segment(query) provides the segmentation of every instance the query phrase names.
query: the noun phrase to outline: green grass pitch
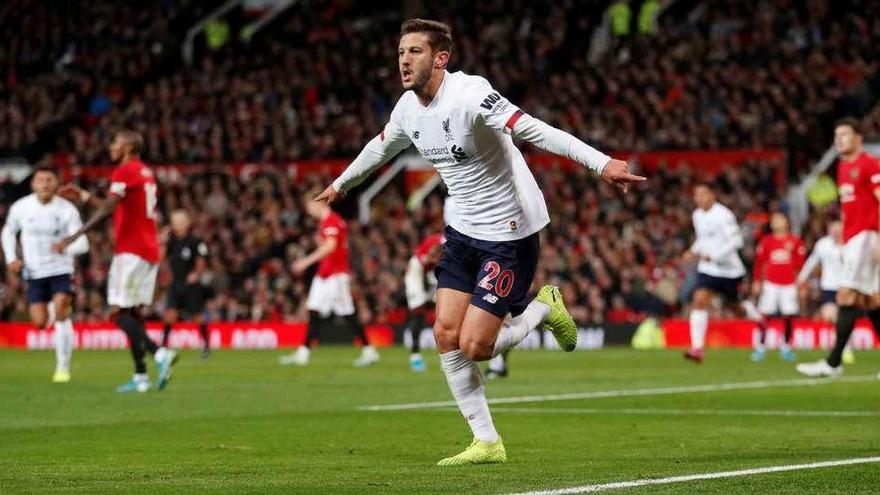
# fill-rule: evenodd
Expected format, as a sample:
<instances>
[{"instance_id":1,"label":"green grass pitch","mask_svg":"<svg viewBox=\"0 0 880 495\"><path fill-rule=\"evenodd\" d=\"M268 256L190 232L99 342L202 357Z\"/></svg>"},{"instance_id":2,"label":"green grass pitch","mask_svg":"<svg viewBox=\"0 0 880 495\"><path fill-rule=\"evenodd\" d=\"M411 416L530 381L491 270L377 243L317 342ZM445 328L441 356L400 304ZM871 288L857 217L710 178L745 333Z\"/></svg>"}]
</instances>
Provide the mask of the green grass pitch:
<instances>
[{"instance_id":1,"label":"green grass pitch","mask_svg":"<svg viewBox=\"0 0 880 495\"><path fill-rule=\"evenodd\" d=\"M274 351L219 351L207 361L185 352L166 391L131 395L116 395L114 387L131 376L128 351L74 353L73 382L59 386L50 383L53 353L0 350L0 490L1 494L38 493L505 493L863 457L880 456L880 352L862 352L846 374L850 381L748 389L496 404L494 418L507 447L509 461L503 465L454 468L435 468L436 460L459 451L471 441L468 428L458 412L447 408L392 411L364 411L360 406L451 400L435 355L428 355L428 373L411 374L403 349L383 350L381 364L368 369L353 369L354 348L326 346L315 350L309 368L280 367ZM709 351L703 366L684 362L677 351L636 352L624 348L591 352L520 351L512 353L510 378L487 383L489 398L799 379L792 366L771 354L764 363L750 363L746 351ZM607 493L877 493L880 489L880 464L873 463L613 490ZM802 353L800 360L816 359L820 353Z\"/></svg>"}]
</instances>

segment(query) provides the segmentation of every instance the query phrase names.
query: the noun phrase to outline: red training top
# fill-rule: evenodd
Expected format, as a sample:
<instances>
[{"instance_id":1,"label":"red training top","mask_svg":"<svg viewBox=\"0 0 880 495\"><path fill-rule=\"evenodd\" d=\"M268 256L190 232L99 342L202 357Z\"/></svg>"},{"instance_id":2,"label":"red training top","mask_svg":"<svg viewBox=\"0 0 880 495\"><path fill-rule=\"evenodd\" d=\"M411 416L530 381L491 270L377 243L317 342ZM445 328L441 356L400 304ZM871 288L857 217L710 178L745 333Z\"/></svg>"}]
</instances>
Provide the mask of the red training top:
<instances>
[{"instance_id":1,"label":"red training top","mask_svg":"<svg viewBox=\"0 0 880 495\"><path fill-rule=\"evenodd\" d=\"M763 237L758 245L753 270L753 280L761 280L780 285L791 285L795 283L798 274L806 259L806 249L800 238L791 234L780 236L772 234Z\"/></svg>"},{"instance_id":2,"label":"red training top","mask_svg":"<svg viewBox=\"0 0 880 495\"><path fill-rule=\"evenodd\" d=\"M838 165L838 175L837 179L842 212L843 230L843 239L845 243L862 231L878 231L878 214L880 214L880 203L875 196L875 192L880 190L880 163L877 158L864 151L851 162L840 161Z\"/></svg>"},{"instance_id":3,"label":"red training top","mask_svg":"<svg viewBox=\"0 0 880 495\"><path fill-rule=\"evenodd\" d=\"M350 273L349 255L347 241L347 227L345 221L336 213L331 211L329 215L320 222L319 239L322 241L332 237L336 238L336 249L324 258L320 260L317 275L323 278L329 277L333 275Z\"/></svg>"},{"instance_id":4,"label":"red training top","mask_svg":"<svg viewBox=\"0 0 880 495\"><path fill-rule=\"evenodd\" d=\"M114 253L119 254L126 253L133 254L151 263L159 263L160 253L156 220L157 185L152 171L138 159L132 159L115 168L111 177L110 193L120 198L113 215L115 246Z\"/></svg>"}]
</instances>

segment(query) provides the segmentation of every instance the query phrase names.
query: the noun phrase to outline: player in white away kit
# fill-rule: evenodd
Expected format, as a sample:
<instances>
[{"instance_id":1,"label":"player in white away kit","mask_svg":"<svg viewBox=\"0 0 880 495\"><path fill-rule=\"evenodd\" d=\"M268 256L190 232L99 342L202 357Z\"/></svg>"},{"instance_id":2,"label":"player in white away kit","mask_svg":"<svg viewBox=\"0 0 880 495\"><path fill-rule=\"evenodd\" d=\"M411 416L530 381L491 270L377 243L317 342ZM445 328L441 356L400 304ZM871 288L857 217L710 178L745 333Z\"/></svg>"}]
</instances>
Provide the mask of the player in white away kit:
<instances>
[{"instance_id":1,"label":"player in white away kit","mask_svg":"<svg viewBox=\"0 0 880 495\"><path fill-rule=\"evenodd\" d=\"M72 203L56 195L59 182L55 171L47 166L35 169L31 183L33 193L18 200L11 206L2 230L2 247L8 270L14 273L22 272L27 284L27 296L31 320L37 328L44 329L51 325L49 302L53 305L54 315L56 367L52 382L63 383L70 381L70 363L74 342L73 324L70 318L73 290L74 256L88 252L88 239L84 237L69 245L62 255L51 250L56 242L79 229L82 224L78 210ZM20 233L21 259L17 253L17 237Z\"/></svg>"},{"instance_id":2,"label":"player in white away kit","mask_svg":"<svg viewBox=\"0 0 880 495\"><path fill-rule=\"evenodd\" d=\"M738 254L744 243L738 224L734 215L728 208L716 201L715 193L709 184L701 183L694 188L694 201L697 207L693 214L693 223L697 239L685 254L687 260L699 259L697 286L693 296L692 308L689 316L691 345L684 357L698 363L704 359L705 336L708 328L709 314L715 294L720 295L729 306L738 303L748 318L756 322L763 330L765 326L763 317L752 302L747 299L740 301L739 292L739 285L746 272L745 267Z\"/></svg>"},{"instance_id":3,"label":"player in white away kit","mask_svg":"<svg viewBox=\"0 0 880 495\"><path fill-rule=\"evenodd\" d=\"M517 136L547 151L573 159L602 175L603 179L625 191L630 183L645 179L631 174L625 161L614 160L564 132L526 114L495 91L485 79L460 72L450 73L445 70L452 50L450 27L438 22L414 19L402 23L398 55L399 68L404 91L381 134L370 141L347 169L316 199L333 203L377 168L412 144L426 160L432 162L446 184L457 209L445 231L444 253L435 271L438 281L435 333L441 364L454 398L473 432L474 440L464 452L440 461L440 466L506 462L506 451L491 419L478 362L486 360L519 343L530 330L542 324L552 331L563 350L572 351L576 345L576 325L564 306L561 295L556 287L545 286L531 303L526 297L536 269L539 252L538 232L548 224L549 217L544 198L512 137Z\"/></svg>"},{"instance_id":4,"label":"player in white away kit","mask_svg":"<svg viewBox=\"0 0 880 495\"><path fill-rule=\"evenodd\" d=\"M822 320L832 323L836 322L837 316L836 293L840 286L840 279L843 268L843 238L842 223L837 219L828 224L827 235L818 240L814 245L811 253L802 267L797 280L803 289L806 289L808 281L818 266L821 272L819 286L821 293L819 315ZM852 349L848 345L844 349L841 361L845 364L851 364L856 361Z\"/></svg>"}]
</instances>

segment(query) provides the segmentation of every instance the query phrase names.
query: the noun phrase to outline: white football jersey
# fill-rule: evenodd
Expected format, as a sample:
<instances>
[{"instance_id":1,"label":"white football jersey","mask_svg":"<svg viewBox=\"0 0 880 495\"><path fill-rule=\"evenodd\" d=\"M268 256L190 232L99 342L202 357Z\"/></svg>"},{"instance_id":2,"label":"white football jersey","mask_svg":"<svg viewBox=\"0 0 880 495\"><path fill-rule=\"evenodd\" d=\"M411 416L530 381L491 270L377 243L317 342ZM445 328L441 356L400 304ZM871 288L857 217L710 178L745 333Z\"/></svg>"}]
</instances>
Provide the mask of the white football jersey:
<instances>
[{"instance_id":1,"label":"white football jersey","mask_svg":"<svg viewBox=\"0 0 880 495\"><path fill-rule=\"evenodd\" d=\"M456 208L456 214L450 218L450 226L461 233L481 240L504 241L521 239L539 231L549 223L549 216L543 195L518 148L514 145L510 130L521 113L518 108L492 88L486 79L461 72L447 72L435 97L428 106L423 106L411 90L403 94L396 105L380 138L400 143L401 149L412 143L424 159L432 163L445 183Z\"/></svg>"},{"instance_id":2,"label":"white football jersey","mask_svg":"<svg viewBox=\"0 0 880 495\"><path fill-rule=\"evenodd\" d=\"M46 204L41 203L33 193L18 200L11 206L2 231L2 247L7 264L17 259L16 246L16 236L20 233L21 250L24 266L23 275L25 279L37 279L65 274L72 274L74 270L73 256L88 251L87 238L83 235L68 247L65 254L57 254L51 249L54 244L79 230L82 225L80 214L74 205L61 197L56 196Z\"/></svg>"},{"instance_id":3,"label":"white football jersey","mask_svg":"<svg viewBox=\"0 0 880 495\"><path fill-rule=\"evenodd\" d=\"M818 240L814 246L813 250L802 268L798 277L799 281L805 281L816 266L817 264L821 265L821 271L820 286L822 290L835 291L840 287L840 277L843 271L843 244L837 244L831 236L825 236Z\"/></svg>"},{"instance_id":4,"label":"white football jersey","mask_svg":"<svg viewBox=\"0 0 880 495\"><path fill-rule=\"evenodd\" d=\"M722 204L716 202L708 210L696 209L692 216L696 239L690 250L701 257L708 256L710 260L701 259L698 265L698 272L717 277L728 278L738 278L745 275L745 267L738 254L738 250L743 247L743 239L734 214Z\"/></svg>"}]
</instances>

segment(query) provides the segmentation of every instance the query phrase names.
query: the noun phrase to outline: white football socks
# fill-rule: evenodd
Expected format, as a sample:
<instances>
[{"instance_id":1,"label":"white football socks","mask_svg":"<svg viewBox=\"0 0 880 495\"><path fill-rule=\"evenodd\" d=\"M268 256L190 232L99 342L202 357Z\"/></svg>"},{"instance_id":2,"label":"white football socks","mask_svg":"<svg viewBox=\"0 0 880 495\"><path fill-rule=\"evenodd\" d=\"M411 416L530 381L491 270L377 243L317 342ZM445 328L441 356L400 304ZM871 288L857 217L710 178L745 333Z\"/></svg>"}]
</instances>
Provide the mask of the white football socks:
<instances>
[{"instance_id":1,"label":"white football socks","mask_svg":"<svg viewBox=\"0 0 880 495\"><path fill-rule=\"evenodd\" d=\"M504 351L517 345L527 336L530 331L538 326L546 317L549 313L550 307L543 303L533 299L529 304L523 313L515 317L507 316L503 322L498 335L496 339L493 351L493 358L499 355Z\"/></svg>"},{"instance_id":2,"label":"white football socks","mask_svg":"<svg viewBox=\"0 0 880 495\"><path fill-rule=\"evenodd\" d=\"M705 347L705 337L708 327L709 315L708 311L699 309L692 309L689 316L691 343L691 348L701 350Z\"/></svg>"},{"instance_id":3,"label":"white football socks","mask_svg":"<svg viewBox=\"0 0 880 495\"><path fill-rule=\"evenodd\" d=\"M56 371L69 372L72 353L74 345L74 332L71 319L55 321L54 326L55 331L54 338L56 361Z\"/></svg>"},{"instance_id":4,"label":"white football socks","mask_svg":"<svg viewBox=\"0 0 880 495\"><path fill-rule=\"evenodd\" d=\"M489 409L481 374L477 364L466 357L460 349L440 354L441 365L446 376L449 387L461 412L467 421L476 439L492 443L498 440L499 436L494 426Z\"/></svg>"}]
</instances>

